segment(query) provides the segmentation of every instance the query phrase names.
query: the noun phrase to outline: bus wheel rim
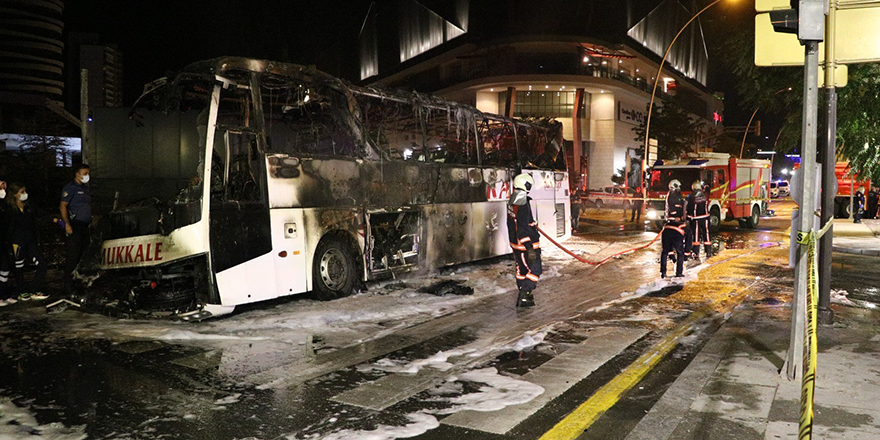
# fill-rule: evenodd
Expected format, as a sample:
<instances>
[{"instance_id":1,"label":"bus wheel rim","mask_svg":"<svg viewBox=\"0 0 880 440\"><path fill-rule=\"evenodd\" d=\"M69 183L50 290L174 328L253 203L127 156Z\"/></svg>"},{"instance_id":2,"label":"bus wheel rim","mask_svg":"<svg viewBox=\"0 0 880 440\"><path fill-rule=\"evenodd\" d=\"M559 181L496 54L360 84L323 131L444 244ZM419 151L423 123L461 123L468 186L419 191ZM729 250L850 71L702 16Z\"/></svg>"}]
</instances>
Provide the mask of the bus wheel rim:
<instances>
[{"instance_id":1,"label":"bus wheel rim","mask_svg":"<svg viewBox=\"0 0 880 440\"><path fill-rule=\"evenodd\" d=\"M345 265L345 258L341 250L335 249L328 249L322 256L320 263L320 272L322 280L327 287L332 290L338 290L343 287L347 279L347 271Z\"/></svg>"}]
</instances>

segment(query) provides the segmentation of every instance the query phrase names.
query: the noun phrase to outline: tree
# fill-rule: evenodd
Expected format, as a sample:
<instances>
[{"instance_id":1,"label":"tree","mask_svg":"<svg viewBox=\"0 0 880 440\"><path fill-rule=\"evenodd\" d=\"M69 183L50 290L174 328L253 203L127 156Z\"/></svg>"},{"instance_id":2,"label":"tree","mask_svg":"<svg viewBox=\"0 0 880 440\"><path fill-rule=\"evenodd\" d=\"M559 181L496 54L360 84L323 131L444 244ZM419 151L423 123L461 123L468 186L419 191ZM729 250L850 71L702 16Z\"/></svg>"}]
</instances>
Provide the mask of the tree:
<instances>
[{"instance_id":1,"label":"tree","mask_svg":"<svg viewBox=\"0 0 880 440\"><path fill-rule=\"evenodd\" d=\"M651 118L651 128L650 137L658 140L658 155L660 159L674 159L693 149L695 139L702 130L703 124L698 121L674 101L668 100L661 100L660 106L655 102ZM645 140L646 122L634 130L638 136L634 140L644 144Z\"/></svg>"},{"instance_id":2,"label":"tree","mask_svg":"<svg viewBox=\"0 0 880 440\"><path fill-rule=\"evenodd\" d=\"M721 63L735 75L735 89L742 99L740 106L745 110L759 108L765 115L780 118L783 123L776 149L781 153L795 151L800 146L802 129L803 72L802 67L758 67L754 65L754 38L753 27L749 27L750 31L733 34L723 39L717 50L725 54ZM873 180L880 180L880 107L876 104L880 98L880 67L876 64L849 65L848 86L838 89L837 152L839 158L850 162L853 172ZM792 88L790 92L779 94L775 92L788 87ZM820 93L820 109L824 104L825 95ZM824 135L820 125L820 138Z\"/></svg>"}]
</instances>

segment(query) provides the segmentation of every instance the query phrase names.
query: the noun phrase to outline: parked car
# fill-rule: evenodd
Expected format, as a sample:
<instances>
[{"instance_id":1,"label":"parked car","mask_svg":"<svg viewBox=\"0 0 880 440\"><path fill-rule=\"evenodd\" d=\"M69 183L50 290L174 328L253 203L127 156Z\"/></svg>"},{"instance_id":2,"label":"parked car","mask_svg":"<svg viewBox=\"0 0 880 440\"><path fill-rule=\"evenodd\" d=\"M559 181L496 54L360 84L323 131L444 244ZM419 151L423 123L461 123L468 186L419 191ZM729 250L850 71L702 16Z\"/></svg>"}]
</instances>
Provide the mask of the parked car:
<instances>
[{"instance_id":1,"label":"parked car","mask_svg":"<svg viewBox=\"0 0 880 440\"><path fill-rule=\"evenodd\" d=\"M785 180L780 180L782 181L777 182L778 188L778 197L789 197L791 193L790 192L790 188L789 181Z\"/></svg>"},{"instance_id":2,"label":"parked car","mask_svg":"<svg viewBox=\"0 0 880 440\"><path fill-rule=\"evenodd\" d=\"M778 182L770 182L770 197L772 198L776 198L780 197L780 193L778 185Z\"/></svg>"},{"instance_id":3,"label":"parked car","mask_svg":"<svg viewBox=\"0 0 880 440\"><path fill-rule=\"evenodd\" d=\"M634 196L634 191L628 187L624 193L624 188L616 186L606 186L603 188L590 190L585 199L594 204L597 208L610 207L623 207L629 209L632 205L632 199Z\"/></svg>"}]
</instances>

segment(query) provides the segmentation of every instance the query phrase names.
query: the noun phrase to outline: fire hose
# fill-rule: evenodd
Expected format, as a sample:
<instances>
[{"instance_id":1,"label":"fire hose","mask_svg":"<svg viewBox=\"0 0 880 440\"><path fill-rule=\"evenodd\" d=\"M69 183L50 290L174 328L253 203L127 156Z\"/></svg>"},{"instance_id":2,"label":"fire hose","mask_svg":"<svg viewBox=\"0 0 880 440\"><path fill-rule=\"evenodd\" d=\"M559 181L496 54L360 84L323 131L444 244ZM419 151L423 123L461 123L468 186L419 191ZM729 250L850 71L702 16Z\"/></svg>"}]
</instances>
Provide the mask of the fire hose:
<instances>
[{"instance_id":1,"label":"fire hose","mask_svg":"<svg viewBox=\"0 0 880 440\"><path fill-rule=\"evenodd\" d=\"M651 241L646 244L619 252L611 255L597 262L590 261L574 253L557 242L541 229L538 227L538 231L553 244L566 253L581 262L598 267L610 260L616 257L640 250L648 247L655 243L662 233L662 231L655 236Z\"/></svg>"}]
</instances>

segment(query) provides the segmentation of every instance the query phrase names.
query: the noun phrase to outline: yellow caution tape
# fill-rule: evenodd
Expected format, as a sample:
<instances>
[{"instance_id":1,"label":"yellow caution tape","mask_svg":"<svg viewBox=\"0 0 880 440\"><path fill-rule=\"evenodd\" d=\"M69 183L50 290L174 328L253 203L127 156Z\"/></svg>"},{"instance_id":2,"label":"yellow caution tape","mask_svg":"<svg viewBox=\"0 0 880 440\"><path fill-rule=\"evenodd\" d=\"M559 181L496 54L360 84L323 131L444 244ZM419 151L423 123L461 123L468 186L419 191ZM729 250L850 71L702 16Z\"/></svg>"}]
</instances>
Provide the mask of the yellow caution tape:
<instances>
[{"instance_id":1,"label":"yellow caution tape","mask_svg":"<svg viewBox=\"0 0 880 440\"><path fill-rule=\"evenodd\" d=\"M817 359L817 339L816 328L818 293L819 288L818 279L818 261L817 244L820 237L830 228L831 222L827 223L819 232L813 231L798 231L798 243L807 245L807 255L809 267L807 284L806 313L806 331L804 343L803 376L801 394L801 408L798 440L812 440L814 409L814 399Z\"/></svg>"}]
</instances>

